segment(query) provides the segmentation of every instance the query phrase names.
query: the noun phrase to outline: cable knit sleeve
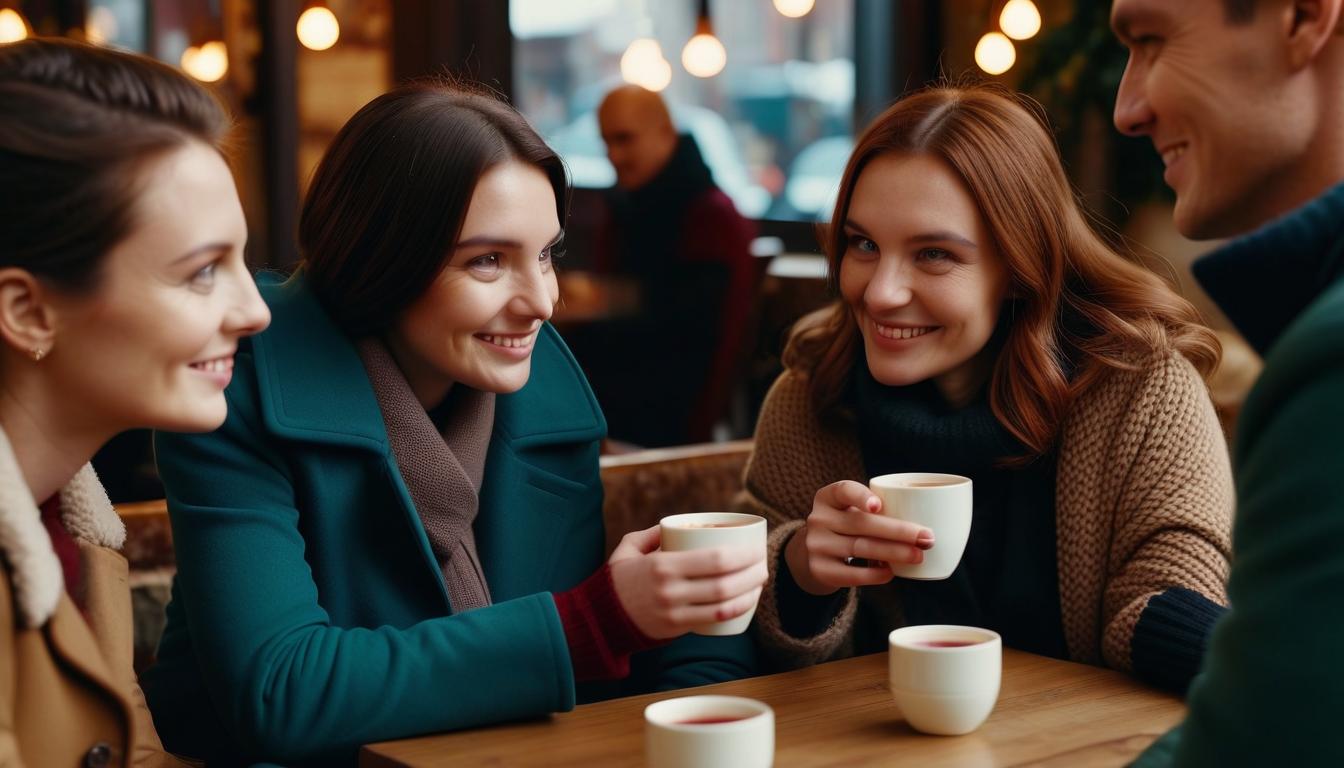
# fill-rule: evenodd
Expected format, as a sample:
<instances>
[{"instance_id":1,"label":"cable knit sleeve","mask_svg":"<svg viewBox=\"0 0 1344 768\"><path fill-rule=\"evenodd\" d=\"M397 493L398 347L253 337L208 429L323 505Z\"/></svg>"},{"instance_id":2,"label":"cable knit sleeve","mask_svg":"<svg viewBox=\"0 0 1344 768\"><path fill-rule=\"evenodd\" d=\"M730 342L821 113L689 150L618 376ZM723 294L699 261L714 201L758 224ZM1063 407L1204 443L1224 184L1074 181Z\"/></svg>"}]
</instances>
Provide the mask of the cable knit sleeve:
<instances>
[{"instance_id":1,"label":"cable knit sleeve","mask_svg":"<svg viewBox=\"0 0 1344 768\"><path fill-rule=\"evenodd\" d=\"M1234 496L1227 447L1206 387L1196 370L1180 354L1172 353L1133 373L1122 373L1087 393L1068 427L1061 457L1059 507L1070 509L1070 519L1060 519L1060 574L1065 627L1074 657L1131 672L1156 685L1183 692L1198 670L1211 628L1225 610ZM1092 589L1100 593L1100 616L1093 612L1098 602L1085 594Z\"/></svg>"},{"instance_id":2,"label":"cable knit sleeve","mask_svg":"<svg viewBox=\"0 0 1344 768\"><path fill-rule=\"evenodd\" d=\"M772 569L759 603L753 627L762 651L774 665L788 669L822 662L838 653L852 632L857 608L856 589L847 589L840 599L829 601L789 600L791 579L786 573L781 586L778 569L786 568L781 555L789 538L804 525L818 489L843 478L865 482L860 451L852 436L823 428L812 410L804 377L788 371L775 382L765 400L757 424L753 453L745 469L744 488L737 500L738 510L766 517L770 528L767 557ZM806 637L793 636L784 627L823 625L819 633ZM780 610L804 611L814 615L782 619ZM825 614L834 614L829 623Z\"/></svg>"}]
</instances>

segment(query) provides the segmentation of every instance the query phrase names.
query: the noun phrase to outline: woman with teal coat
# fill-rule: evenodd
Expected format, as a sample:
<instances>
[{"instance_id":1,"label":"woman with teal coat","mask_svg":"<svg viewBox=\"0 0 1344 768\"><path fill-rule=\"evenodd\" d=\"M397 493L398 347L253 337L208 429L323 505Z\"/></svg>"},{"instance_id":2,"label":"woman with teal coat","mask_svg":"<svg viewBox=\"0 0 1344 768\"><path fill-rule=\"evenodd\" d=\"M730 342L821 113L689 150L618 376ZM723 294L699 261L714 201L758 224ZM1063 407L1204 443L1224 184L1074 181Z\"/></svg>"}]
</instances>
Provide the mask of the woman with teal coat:
<instances>
[{"instance_id":1,"label":"woman with teal coat","mask_svg":"<svg viewBox=\"0 0 1344 768\"><path fill-rule=\"evenodd\" d=\"M352 763L360 744L564 711L583 700L734 679L755 669L749 638L679 637L697 625L751 609L766 577L763 548L661 553L657 527L627 535L604 565L598 448L605 422L579 367L547 320L559 296L552 261L559 255L568 199L563 165L515 111L491 97L436 83L400 87L365 106L339 133L316 172L300 221L301 267L291 279L260 279L274 323L238 350L225 426L211 435L159 434L156 445L172 523L179 568L157 661L142 681L166 748L208 762Z\"/></svg>"}]
</instances>

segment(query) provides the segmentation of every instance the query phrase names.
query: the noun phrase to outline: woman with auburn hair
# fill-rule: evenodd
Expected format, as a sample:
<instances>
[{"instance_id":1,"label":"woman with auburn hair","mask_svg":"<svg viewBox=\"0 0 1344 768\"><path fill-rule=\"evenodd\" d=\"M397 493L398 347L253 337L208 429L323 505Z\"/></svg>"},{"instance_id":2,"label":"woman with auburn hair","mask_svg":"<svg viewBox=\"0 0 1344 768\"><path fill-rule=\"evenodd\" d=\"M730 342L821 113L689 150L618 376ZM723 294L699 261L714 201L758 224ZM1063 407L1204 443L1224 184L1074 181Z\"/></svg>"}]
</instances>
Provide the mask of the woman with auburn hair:
<instances>
[{"instance_id":1,"label":"woman with auburn hair","mask_svg":"<svg viewBox=\"0 0 1344 768\"><path fill-rule=\"evenodd\" d=\"M688 629L750 611L768 575L764 547L720 547L689 552L661 552L659 526L628 534L606 558L598 452L606 424L582 372L548 320L559 297L554 260L560 256L569 194L562 162L515 110L487 93L431 81L396 88L362 107L333 139L315 174L299 220L301 267L291 278L260 280L275 321L241 349L226 423L211 435L158 434L155 443L172 521L178 569L157 664L144 674L145 691L164 742L172 751L224 766L259 761L353 766L361 744L564 711L585 700L729 680L755 671L751 636L690 637Z\"/></svg>"},{"instance_id":2,"label":"woman with auburn hair","mask_svg":"<svg viewBox=\"0 0 1344 768\"><path fill-rule=\"evenodd\" d=\"M132 669L132 614L127 561L119 552L127 533L88 461L101 444L123 430L147 427L199 432L215 429L226 419L225 389L239 339L263 329L270 318L244 261L247 227L228 164L220 151L231 121L210 93L168 65L140 56L58 39L32 39L0 46L0 338L0 765L8 767L181 765L163 751Z\"/></svg>"},{"instance_id":3,"label":"woman with auburn hair","mask_svg":"<svg viewBox=\"0 0 1344 768\"><path fill-rule=\"evenodd\" d=\"M773 386L759 419L742 505L771 519L771 575L758 614L758 638L776 662L796 666L885 648L887 631L908 624L969 624L997 630L1008 645L1036 653L1114 667L1180 691L1197 671L1209 628L1224 609L1233 495L1226 444L1202 378L1216 366L1220 348L1193 308L1156 276L1116 254L1089 226L1064 173L1040 109L1003 88L975 85L928 88L898 102L867 127L847 165L825 243L836 304L800 321L785 352L786 371ZM863 484L868 477L908 470L968 475L974 482L974 522L964 557L945 581L895 579L887 563L919 563L935 542L931 531L881 515L881 501Z\"/></svg>"}]
</instances>

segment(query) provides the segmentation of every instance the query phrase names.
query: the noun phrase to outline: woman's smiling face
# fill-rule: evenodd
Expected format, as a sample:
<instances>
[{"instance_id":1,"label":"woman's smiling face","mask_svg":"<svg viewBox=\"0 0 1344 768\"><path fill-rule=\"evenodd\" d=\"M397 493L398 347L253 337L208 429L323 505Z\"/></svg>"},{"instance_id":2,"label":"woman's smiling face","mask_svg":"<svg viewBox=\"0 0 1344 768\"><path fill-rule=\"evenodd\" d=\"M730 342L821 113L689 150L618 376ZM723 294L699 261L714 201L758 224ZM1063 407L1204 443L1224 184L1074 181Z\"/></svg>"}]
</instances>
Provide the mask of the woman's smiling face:
<instances>
[{"instance_id":1,"label":"woman's smiling face","mask_svg":"<svg viewBox=\"0 0 1344 768\"><path fill-rule=\"evenodd\" d=\"M558 298L558 286L551 259L562 236L553 187L543 170L522 162L508 160L487 170L475 187L459 238L443 269L425 293L413 302L397 321L385 339L417 398L428 408L438 403L455 382L483 391L503 394L523 388L530 375L531 354L542 323L549 319Z\"/></svg>"},{"instance_id":2,"label":"woman's smiling face","mask_svg":"<svg viewBox=\"0 0 1344 768\"><path fill-rule=\"evenodd\" d=\"M840 264L840 290L861 331L868 365L875 380L889 386L903 386L931 379L954 378L962 374L991 338L1007 293L1008 274L970 191L947 163L933 155L882 154L869 161L856 182L843 226L847 242Z\"/></svg>"}]
</instances>

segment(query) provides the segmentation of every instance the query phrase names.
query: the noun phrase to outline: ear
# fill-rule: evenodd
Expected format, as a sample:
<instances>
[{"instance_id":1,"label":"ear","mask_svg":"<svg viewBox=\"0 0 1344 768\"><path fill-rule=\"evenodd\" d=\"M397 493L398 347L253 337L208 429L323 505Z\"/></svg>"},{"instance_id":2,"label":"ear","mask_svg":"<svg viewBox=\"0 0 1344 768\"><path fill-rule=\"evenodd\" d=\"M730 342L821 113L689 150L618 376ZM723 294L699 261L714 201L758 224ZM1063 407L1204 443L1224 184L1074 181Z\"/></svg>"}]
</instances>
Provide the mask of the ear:
<instances>
[{"instance_id":1,"label":"ear","mask_svg":"<svg viewBox=\"0 0 1344 768\"><path fill-rule=\"evenodd\" d=\"M0 339L25 356L30 356L35 349L45 354L53 346L56 326L56 313L49 300L47 289L28 271L15 267L0 268Z\"/></svg>"},{"instance_id":2,"label":"ear","mask_svg":"<svg viewBox=\"0 0 1344 768\"><path fill-rule=\"evenodd\" d=\"M1344 33L1341 16L1341 9L1344 5L1344 0L1293 0L1290 4L1291 13L1285 19L1287 26L1287 50L1292 71L1304 69L1315 61L1331 38Z\"/></svg>"}]
</instances>

